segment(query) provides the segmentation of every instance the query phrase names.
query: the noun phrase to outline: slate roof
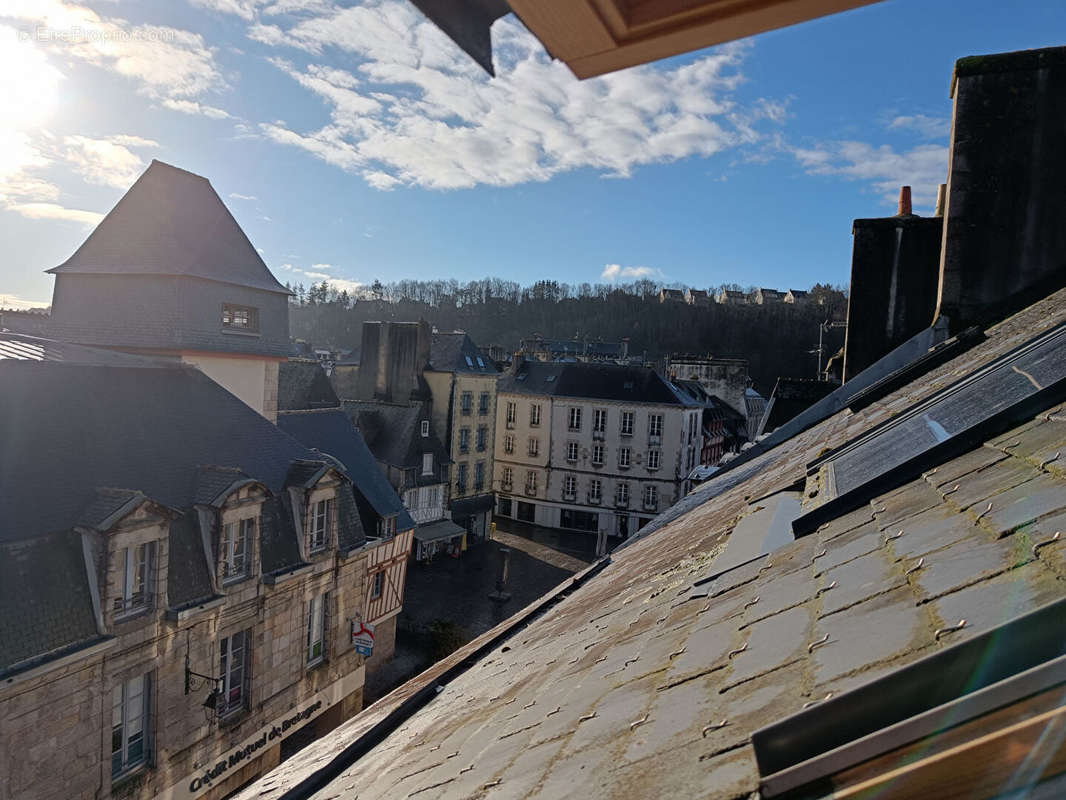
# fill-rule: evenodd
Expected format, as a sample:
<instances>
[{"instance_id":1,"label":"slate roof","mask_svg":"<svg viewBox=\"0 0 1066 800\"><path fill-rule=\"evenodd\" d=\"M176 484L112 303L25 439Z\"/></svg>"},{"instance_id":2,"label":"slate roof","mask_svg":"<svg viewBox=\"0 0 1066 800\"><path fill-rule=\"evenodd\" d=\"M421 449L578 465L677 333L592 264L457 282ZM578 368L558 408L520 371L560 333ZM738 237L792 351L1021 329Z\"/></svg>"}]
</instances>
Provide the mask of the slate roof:
<instances>
[{"instance_id":1,"label":"slate roof","mask_svg":"<svg viewBox=\"0 0 1066 800\"><path fill-rule=\"evenodd\" d=\"M9 360L66 362L104 366L166 366L168 362L163 362L152 358L132 355L124 353L6 331L0 331L0 361Z\"/></svg>"},{"instance_id":2,"label":"slate roof","mask_svg":"<svg viewBox=\"0 0 1066 800\"><path fill-rule=\"evenodd\" d=\"M525 361L516 371L503 376L498 385L498 392L509 392L579 398L613 400L625 402L676 405L696 405L692 399L685 396L655 371L649 368L599 363L552 363Z\"/></svg>"},{"instance_id":3,"label":"slate roof","mask_svg":"<svg viewBox=\"0 0 1066 800\"><path fill-rule=\"evenodd\" d=\"M485 357L466 332L433 332L432 337L429 363L433 370L447 372L468 372L488 374L497 374L498 370L492 360Z\"/></svg>"},{"instance_id":4,"label":"slate roof","mask_svg":"<svg viewBox=\"0 0 1066 800\"><path fill-rule=\"evenodd\" d=\"M285 411L324 408L340 408L340 402L329 379L321 365L316 361L290 360L279 364L278 411Z\"/></svg>"},{"instance_id":5,"label":"slate roof","mask_svg":"<svg viewBox=\"0 0 1066 800\"><path fill-rule=\"evenodd\" d=\"M358 429L376 459L389 465L407 469L421 468L423 452L434 452L435 463L449 463L447 453L434 431L430 411L426 405L419 403L391 403L375 401L351 401L345 400L342 408ZM421 424L422 420L430 420L430 436L421 437Z\"/></svg>"},{"instance_id":6,"label":"slate roof","mask_svg":"<svg viewBox=\"0 0 1066 800\"><path fill-rule=\"evenodd\" d=\"M65 652L76 650L100 640L95 621L80 537L71 532L24 543L20 547L6 549L0 559L0 647L0 676Z\"/></svg>"},{"instance_id":7,"label":"slate roof","mask_svg":"<svg viewBox=\"0 0 1066 800\"><path fill-rule=\"evenodd\" d=\"M199 467L209 465L238 468L276 492L282 490L290 464L297 459L315 459L314 454L196 369L189 367L134 368L46 362L0 360L0 438L5 458L0 459L0 541L37 536L71 528L100 486L139 490L155 501L180 510L195 502Z\"/></svg>"},{"instance_id":8,"label":"slate roof","mask_svg":"<svg viewBox=\"0 0 1066 800\"><path fill-rule=\"evenodd\" d=\"M256 250L206 178L154 159L146 170L68 260L47 271L54 274L74 273L175 275L196 277L285 294L290 293L274 277Z\"/></svg>"},{"instance_id":9,"label":"slate roof","mask_svg":"<svg viewBox=\"0 0 1066 800\"><path fill-rule=\"evenodd\" d=\"M760 782L750 741L753 730L997 626L1005 620L1066 595L1066 545L1050 536L1066 524L1066 471L1057 457L1066 444L1066 405L1049 407L899 486L888 486L870 502L833 520L815 532L741 564L708 582L714 562L731 547L750 547L749 535L769 531L761 515L787 491L797 503L817 503L808 491L792 492L813 458L908 409L1056 325L1066 323L1066 289L987 330L987 340L858 411L837 411L738 467L721 471L614 553L400 688L248 788L238 797L270 800L299 785L335 758L325 782L293 795L321 798L450 797L657 797L749 798Z\"/></svg>"},{"instance_id":10,"label":"slate roof","mask_svg":"<svg viewBox=\"0 0 1066 800\"><path fill-rule=\"evenodd\" d=\"M401 500L387 480L362 436L344 410L329 410L282 412L278 414L278 427L308 447L336 459L340 467L352 482L352 488L381 516L397 516L397 530L406 530L416 526Z\"/></svg>"}]
</instances>

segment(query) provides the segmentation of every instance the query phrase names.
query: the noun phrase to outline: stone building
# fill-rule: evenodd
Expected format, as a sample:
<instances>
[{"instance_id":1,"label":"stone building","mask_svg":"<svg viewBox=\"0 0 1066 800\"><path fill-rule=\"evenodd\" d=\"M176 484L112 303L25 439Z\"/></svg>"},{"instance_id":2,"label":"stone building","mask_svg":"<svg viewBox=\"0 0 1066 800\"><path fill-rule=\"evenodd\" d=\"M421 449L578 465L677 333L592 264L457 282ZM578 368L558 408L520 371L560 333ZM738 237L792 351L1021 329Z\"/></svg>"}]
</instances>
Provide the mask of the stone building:
<instances>
[{"instance_id":1,"label":"stone building","mask_svg":"<svg viewBox=\"0 0 1066 800\"><path fill-rule=\"evenodd\" d=\"M671 302L686 302L685 294L681 289L662 288L659 293L658 297L660 303Z\"/></svg>"},{"instance_id":2,"label":"stone building","mask_svg":"<svg viewBox=\"0 0 1066 800\"><path fill-rule=\"evenodd\" d=\"M363 619L373 630L373 651L366 663L367 672L372 672L392 658L395 648L397 618L403 608L407 566L412 547L415 522L380 468L360 433L338 403L335 407L279 412L278 426L306 446L314 449L351 479L366 537L367 575Z\"/></svg>"},{"instance_id":3,"label":"stone building","mask_svg":"<svg viewBox=\"0 0 1066 800\"><path fill-rule=\"evenodd\" d=\"M685 290L684 297L686 303L690 305L701 306L709 306L713 301L707 291L689 288Z\"/></svg>"},{"instance_id":4,"label":"stone building","mask_svg":"<svg viewBox=\"0 0 1066 800\"><path fill-rule=\"evenodd\" d=\"M803 305L810 303L812 299L808 291L791 289L784 296L783 302L790 304Z\"/></svg>"},{"instance_id":5,"label":"stone building","mask_svg":"<svg viewBox=\"0 0 1066 800\"><path fill-rule=\"evenodd\" d=\"M466 545L466 531L448 518L447 511L451 462L446 449L437 435L433 422L432 406L428 400L399 403L371 400L342 401L344 412L357 427L389 483L399 496L415 524L413 549L416 560L429 560L439 553L458 556Z\"/></svg>"},{"instance_id":6,"label":"stone building","mask_svg":"<svg viewBox=\"0 0 1066 800\"><path fill-rule=\"evenodd\" d=\"M514 369L500 380L498 407L494 488L498 491L497 514L540 525L627 537L686 493L686 476L696 464L700 441L700 408L650 369L601 364L547 364L517 360Z\"/></svg>"},{"instance_id":7,"label":"stone building","mask_svg":"<svg viewBox=\"0 0 1066 800\"><path fill-rule=\"evenodd\" d=\"M785 299L785 293L778 290L765 288L758 288L751 293L750 302L757 305L764 305L782 303Z\"/></svg>"},{"instance_id":8,"label":"stone building","mask_svg":"<svg viewBox=\"0 0 1066 800\"><path fill-rule=\"evenodd\" d=\"M0 334L0 600L0 797L220 798L280 761L298 741L323 733L361 709L365 666L351 636L366 613L367 538L364 520L374 511L360 508L349 477L325 457L299 444L204 374L175 360L150 359L48 340Z\"/></svg>"},{"instance_id":9,"label":"stone building","mask_svg":"<svg viewBox=\"0 0 1066 800\"><path fill-rule=\"evenodd\" d=\"M685 381L689 380L699 382L707 394L717 397L746 417L747 410L744 398L745 389L749 386L748 364L745 359L687 354L674 354L667 357L665 373L671 380Z\"/></svg>"},{"instance_id":10,"label":"stone building","mask_svg":"<svg viewBox=\"0 0 1066 800\"><path fill-rule=\"evenodd\" d=\"M749 297L745 292L737 290L731 290L722 288L718 293L715 299L718 304L739 305L746 305L750 303Z\"/></svg>"},{"instance_id":11,"label":"stone building","mask_svg":"<svg viewBox=\"0 0 1066 800\"><path fill-rule=\"evenodd\" d=\"M155 160L68 260L48 271L56 276L47 336L62 340L168 358L194 365L271 421L276 419L279 364L289 355L288 290L277 281L206 178Z\"/></svg>"},{"instance_id":12,"label":"stone building","mask_svg":"<svg viewBox=\"0 0 1066 800\"><path fill-rule=\"evenodd\" d=\"M452 520L466 530L470 540L484 539L490 529L494 498L492 488L498 370L493 362L485 357L466 332L433 332L428 365L423 376L432 396L433 422L436 430L442 432L452 465L449 495L449 509Z\"/></svg>"},{"instance_id":13,"label":"stone building","mask_svg":"<svg viewBox=\"0 0 1066 800\"><path fill-rule=\"evenodd\" d=\"M674 385L694 402L702 407L701 424L701 443L697 464L705 466L717 466L726 453L737 453L748 438L745 417L719 398L707 392L703 385L694 380L674 380Z\"/></svg>"}]
</instances>

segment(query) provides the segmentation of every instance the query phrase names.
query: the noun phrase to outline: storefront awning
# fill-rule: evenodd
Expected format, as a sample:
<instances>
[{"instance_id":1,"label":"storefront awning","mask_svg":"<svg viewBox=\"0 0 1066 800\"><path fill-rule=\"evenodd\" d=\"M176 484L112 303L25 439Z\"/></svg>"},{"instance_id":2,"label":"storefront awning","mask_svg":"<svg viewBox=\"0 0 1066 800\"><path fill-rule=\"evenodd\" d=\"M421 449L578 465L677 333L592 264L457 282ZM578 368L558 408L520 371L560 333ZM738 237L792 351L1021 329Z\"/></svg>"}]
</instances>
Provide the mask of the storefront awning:
<instances>
[{"instance_id":1,"label":"storefront awning","mask_svg":"<svg viewBox=\"0 0 1066 800\"><path fill-rule=\"evenodd\" d=\"M449 520L440 520L434 522L418 526L414 532L414 537L417 541L425 543L461 536L465 533L464 529L453 522Z\"/></svg>"}]
</instances>

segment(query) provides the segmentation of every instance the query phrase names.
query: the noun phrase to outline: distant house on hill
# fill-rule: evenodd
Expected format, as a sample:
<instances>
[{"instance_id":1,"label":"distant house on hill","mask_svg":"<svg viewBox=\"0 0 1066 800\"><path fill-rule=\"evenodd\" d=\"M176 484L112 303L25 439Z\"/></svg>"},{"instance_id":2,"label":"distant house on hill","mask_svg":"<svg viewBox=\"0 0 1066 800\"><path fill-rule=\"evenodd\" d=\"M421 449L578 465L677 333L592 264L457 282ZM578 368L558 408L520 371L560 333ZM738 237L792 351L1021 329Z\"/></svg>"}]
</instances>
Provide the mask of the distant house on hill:
<instances>
[{"instance_id":1,"label":"distant house on hill","mask_svg":"<svg viewBox=\"0 0 1066 800\"><path fill-rule=\"evenodd\" d=\"M808 291L790 289L784 296L783 302L791 304L805 304L811 302L811 297Z\"/></svg>"},{"instance_id":2,"label":"distant house on hill","mask_svg":"<svg viewBox=\"0 0 1066 800\"><path fill-rule=\"evenodd\" d=\"M674 289L664 288L660 290L659 297L660 303L671 302L685 302L685 293L678 289Z\"/></svg>"},{"instance_id":3,"label":"distant house on hill","mask_svg":"<svg viewBox=\"0 0 1066 800\"><path fill-rule=\"evenodd\" d=\"M785 294L775 289L762 288L758 288L751 294L751 302L755 304L762 305L784 302Z\"/></svg>"},{"instance_id":4,"label":"distant house on hill","mask_svg":"<svg viewBox=\"0 0 1066 800\"><path fill-rule=\"evenodd\" d=\"M695 289L686 289L684 296L685 302L690 305L703 306L711 305L712 300L707 291Z\"/></svg>"},{"instance_id":5,"label":"distant house on hill","mask_svg":"<svg viewBox=\"0 0 1066 800\"><path fill-rule=\"evenodd\" d=\"M716 297L716 302L720 304L745 305L750 303L748 296L744 292L735 290L721 289Z\"/></svg>"}]
</instances>

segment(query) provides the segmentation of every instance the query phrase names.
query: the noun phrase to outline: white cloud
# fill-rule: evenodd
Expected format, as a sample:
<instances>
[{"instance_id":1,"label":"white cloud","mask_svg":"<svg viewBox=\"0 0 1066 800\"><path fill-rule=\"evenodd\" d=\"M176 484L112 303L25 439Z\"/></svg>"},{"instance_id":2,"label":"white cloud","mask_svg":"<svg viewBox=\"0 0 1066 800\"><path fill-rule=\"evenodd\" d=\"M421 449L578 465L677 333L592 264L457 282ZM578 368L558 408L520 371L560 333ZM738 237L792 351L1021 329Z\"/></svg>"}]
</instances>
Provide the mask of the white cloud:
<instances>
[{"instance_id":1,"label":"white cloud","mask_svg":"<svg viewBox=\"0 0 1066 800\"><path fill-rule=\"evenodd\" d=\"M257 3L253 0L189 0L194 5L222 13L235 15L249 21L254 19Z\"/></svg>"},{"instance_id":2,"label":"white cloud","mask_svg":"<svg viewBox=\"0 0 1066 800\"><path fill-rule=\"evenodd\" d=\"M311 265L314 270L322 271L333 270L334 266L328 263L315 263Z\"/></svg>"},{"instance_id":3,"label":"white cloud","mask_svg":"<svg viewBox=\"0 0 1066 800\"><path fill-rule=\"evenodd\" d=\"M160 145L155 141L135 136L118 135L99 139L82 136L68 136L63 139L62 159L72 169L89 182L126 190L144 170L144 160L129 148L156 148Z\"/></svg>"},{"instance_id":4,"label":"white cloud","mask_svg":"<svg viewBox=\"0 0 1066 800\"><path fill-rule=\"evenodd\" d=\"M214 106L203 104L197 101L183 99L165 98L161 104L168 109L191 115L200 115L212 119L231 119L232 115L223 109Z\"/></svg>"},{"instance_id":5,"label":"white cloud","mask_svg":"<svg viewBox=\"0 0 1066 800\"><path fill-rule=\"evenodd\" d=\"M135 25L117 17L104 17L89 8L60 0L6 0L0 8L0 17L21 22L24 26L22 34L31 34L36 48L56 56L96 66L126 77L136 84L139 91L157 98L192 98L209 91L225 88L226 83L214 57L214 52L200 35L181 29L155 25Z\"/></svg>"},{"instance_id":6,"label":"white cloud","mask_svg":"<svg viewBox=\"0 0 1066 800\"><path fill-rule=\"evenodd\" d=\"M644 266L630 266L624 267L618 264L606 264L599 279L611 283L622 281L631 281L643 279L653 279L662 280L666 278L661 269Z\"/></svg>"},{"instance_id":7,"label":"white cloud","mask_svg":"<svg viewBox=\"0 0 1066 800\"><path fill-rule=\"evenodd\" d=\"M254 201L257 199L256 196L249 195L245 195L240 193L234 192L228 194L229 198L247 201Z\"/></svg>"},{"instance_id":8,"label":"white cloud","mask_svg":"<svg viewBox=\"0 0 1066 800\"><path fill-rule=\"evenodd\" d=\"M9 202L4 205L5 210L13 211L31 219L51 219L77 222L90 227L96 226L105 214L85 210L68 208L55 203L37 202Z\"/></svg>"},{"instance_id":9,"label":"white cloud","mask_svg":"<svg viewBox=\"0 0 1066 800\"><path fill-rule=\"evenodd\" d=\"M481 184L503 186L545 180L564 172L590 167L606 176L625 177L641 165L712 155L759 139L758 125L779 123L786 116L784 104L763 99L743 109L734 98L747 45L733 43L671 70L651 65L579 82L564 65L547 57L539 43L517 21L506 17L493 27L498 77L493 80L405 0L371 0L367 4L250 26L248 36L261 43L311 55L311 63L302 66L278 57L270 62L328 105L330 121L317 129L301 130L280 120L260 124L261 133L276 142L304 149L323 161L357 174L378 190L413 185L439 189L467 188ZM348 72L317 63L339 51L354 68Z\"/></svg>"},{"instance_id":10,"label":"white cloud","mask_svg":"<svg viewBox=\"0 0 1066 800\"><path fill-rule=\"evenodd\" d=\"M899 152L888 145L876 146L867 142L844 141L820 144L812 148L792 148L792 153L807 173L814 175L834 175L867 183L888 204L896 203L901 185L911 185L914 204L931 206L935 203L938 185L946 180L948 161L948 146L924 144Z\"/></svg>"},{"instance_id":11,"label":"white cloud","mask_svg":"<svg viewBox=\"0 0 1066 800\"><path fill-rule=\"evenodd\" d=\"M308 277L315 279L320 279L324 280L332 277L327 273L320 272L314 271L303 271L303 274Z\"/></svg>"},{"instance_id":12,"label":"white cloud","mask_svg":"<svg viewBox=\"0 0 1066 800\"><path fill-rule=\"evenodd\" d=\"M365 285L363 282L336 278L328 278L327 284L338 291L346 291L350 293L355 293L360 291Z\"/></svg>"},{"instance_id":13,"label":"white cloud","mask_svg":"<svg viewBox=\"0 0 1066 800\"><path fill-rule=\"evenodd\" d=\"M905 116L896 116L888 124L889 129L912 131L927 139L942 138L946 137L950 131L950 119L943 117L934 117L922 114Z\"/></svg>"}]
</instances>

